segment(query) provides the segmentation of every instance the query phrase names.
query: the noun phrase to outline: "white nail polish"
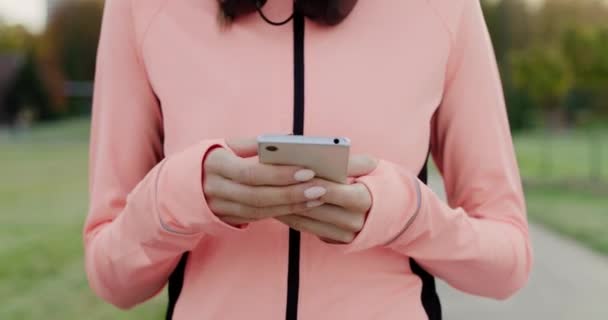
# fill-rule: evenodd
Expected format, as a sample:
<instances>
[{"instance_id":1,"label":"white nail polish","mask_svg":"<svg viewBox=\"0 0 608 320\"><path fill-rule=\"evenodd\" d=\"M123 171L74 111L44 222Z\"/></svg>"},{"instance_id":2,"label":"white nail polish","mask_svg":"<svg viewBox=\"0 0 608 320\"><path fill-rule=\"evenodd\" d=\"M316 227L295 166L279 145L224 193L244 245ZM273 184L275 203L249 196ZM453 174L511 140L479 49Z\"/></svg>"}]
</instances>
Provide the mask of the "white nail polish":
<instances>
[{"instance_id":1,"label":"white nail polish","mask_svg":"<svg viewBox=\"0 0 608 320\"><path fill-rule=\"evenodd\" d=\"M314 187L313 187L306 189L304 193L305 193L306 198L313 200L313 199L317 199L323 196L327 191L324 187L316 186Z\"/></svg>"},{"instance_id":2,"label":"white nail polish","mask_svg":"<svg viewBox=\"0 0 608 320\"><path fill-rule=\"evenodd\" d=\"M298 171L294 173L294 179L297 181L303 182L308 181L314 178L315 176L315 172L311 170L307 169L303 169Z\"/></svg>"},{"instance_id":3,"label":"white nail polish","mask_svg":"<svg viewBox=\"0 0 608 320\"><path fill-rule=\"evenodd\" d=\"M325 203L324 202L316 200L312 200L314 201L308 201L306 204L307 208L313 208L321 206Z\"/></svg>"}]
</instances>

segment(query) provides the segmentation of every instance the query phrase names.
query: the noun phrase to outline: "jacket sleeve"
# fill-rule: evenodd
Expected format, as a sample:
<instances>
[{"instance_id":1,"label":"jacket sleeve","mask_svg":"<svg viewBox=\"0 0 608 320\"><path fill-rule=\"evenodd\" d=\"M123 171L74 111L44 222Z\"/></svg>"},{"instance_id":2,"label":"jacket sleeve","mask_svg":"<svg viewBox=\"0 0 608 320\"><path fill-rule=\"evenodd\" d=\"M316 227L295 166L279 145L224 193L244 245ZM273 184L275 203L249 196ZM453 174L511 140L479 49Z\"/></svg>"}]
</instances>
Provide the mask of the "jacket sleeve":
<instances>
[{"instance_id":1,"label":"jacket sleeve","mask_svg":"<svg viewBox=\"0 0 608 320\"><path fill-rule=\"evenodd\" d=\"M161 114L138 53L132 18L131 5L129 0L108 0L105 5L101 36L98 51L92 119L89 172L90 207L84 230L86 270L90 285L97 294L109 302L121 308L129 308L153 296L162 289L182 253L192 249L204 238L223 232L241 232L221 222L212 214L205 201L202 188L202 162L205 154L214 146L224 146L222 141L202 141L167 158L163 158Z\"/></svg>"},{"instance_id":2,"label":"jacket sleeve","mask_svg":"<svg viewBox=\"0 0 608 320\"><path fill-rule=\"evenodd\" d=\"M509 297L526 283L532 264L525 205L518 168L516 163L496 61L478 0L466 0L458 28L454 34L453 48L450 54L443 100L433 124L432 155L444 179L448 203L439 198L434 192L416 178L416 174L387 161L381 161L375 172L358 180L370 189L374 201L363 230L347 249L351 251L363 250L375 246L386 246L398 252L416 259L426 270L443 279L452 286L468 293L501 299Z\"/></svg>"}]
</instances>

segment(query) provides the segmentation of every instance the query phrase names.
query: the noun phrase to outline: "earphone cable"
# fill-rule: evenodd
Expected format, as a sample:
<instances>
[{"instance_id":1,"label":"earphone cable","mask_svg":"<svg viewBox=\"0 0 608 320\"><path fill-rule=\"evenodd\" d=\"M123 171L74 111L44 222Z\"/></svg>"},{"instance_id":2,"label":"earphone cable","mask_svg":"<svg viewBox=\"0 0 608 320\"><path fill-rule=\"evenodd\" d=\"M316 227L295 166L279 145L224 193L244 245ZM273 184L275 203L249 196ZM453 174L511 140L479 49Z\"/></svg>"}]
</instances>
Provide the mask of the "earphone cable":
<instances>
[{"instance_id":1,"label":"earphone cable","mask_svg":"<svg viewBox=\"0 0 608 320\"><path fill-rule=\"evenodd\" d=\"M291 21L294 17L293 13L286 19L283 21L277 22L273 21L266 17L262 10L262 4L260 0L256 1L256 9L258 13L263 19L265 21L270 24L274 26L281 26Z\"/></svg>"}]
</instances>

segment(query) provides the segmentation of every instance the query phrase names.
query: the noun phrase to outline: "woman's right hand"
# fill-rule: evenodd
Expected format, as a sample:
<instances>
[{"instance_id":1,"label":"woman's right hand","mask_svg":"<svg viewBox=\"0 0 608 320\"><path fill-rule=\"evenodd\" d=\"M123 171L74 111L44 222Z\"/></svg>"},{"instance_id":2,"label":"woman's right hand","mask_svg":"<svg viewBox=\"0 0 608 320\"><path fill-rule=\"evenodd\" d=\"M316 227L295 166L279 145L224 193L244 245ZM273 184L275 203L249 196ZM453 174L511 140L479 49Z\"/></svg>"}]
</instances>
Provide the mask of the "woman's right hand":
<instances>
[{"instance_id":1,"label":"woman's right hand","mask_svg":"<svg viewBox=\"0 0 608 320\"><path fill-rule=\"evenodd\" d=\"M257 152L255 140L243 140L229 144L234 153L223 148L217 148L211 151L207 156L204 163L204 181L203 188L208 205L214 214L223 221L231 225L238 226L260 220L303 212L323 204L317 200L326 193L326 189L314 183L315 172L301 167L260 164L255 156ZM235 154L246 154L246 159Z\"/></svg>"}]
</instances>

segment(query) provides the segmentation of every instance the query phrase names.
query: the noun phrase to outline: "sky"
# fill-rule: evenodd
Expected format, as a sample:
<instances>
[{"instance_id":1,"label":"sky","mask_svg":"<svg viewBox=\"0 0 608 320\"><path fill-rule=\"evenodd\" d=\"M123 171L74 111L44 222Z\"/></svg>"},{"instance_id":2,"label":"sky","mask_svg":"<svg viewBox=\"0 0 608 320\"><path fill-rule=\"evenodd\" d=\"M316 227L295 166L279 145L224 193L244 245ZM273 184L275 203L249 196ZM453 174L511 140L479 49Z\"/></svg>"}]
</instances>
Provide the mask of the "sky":
<instances>
[{"instance_id":1,"label":"sky","mask_svg":"<svg viewBox=\"0 0 608 320\"><path fill-rule=\"evenodd\" d=\"M44 28L46 17L46 0L0 0L0 18L9 24L15 24L20 23L24 25L33 32L40 32Z\"/></svg>"}]
</instances>

